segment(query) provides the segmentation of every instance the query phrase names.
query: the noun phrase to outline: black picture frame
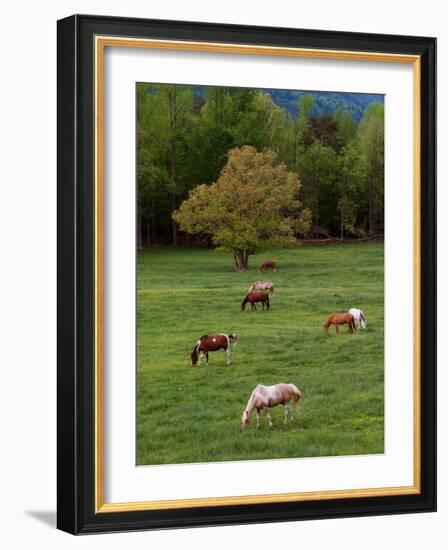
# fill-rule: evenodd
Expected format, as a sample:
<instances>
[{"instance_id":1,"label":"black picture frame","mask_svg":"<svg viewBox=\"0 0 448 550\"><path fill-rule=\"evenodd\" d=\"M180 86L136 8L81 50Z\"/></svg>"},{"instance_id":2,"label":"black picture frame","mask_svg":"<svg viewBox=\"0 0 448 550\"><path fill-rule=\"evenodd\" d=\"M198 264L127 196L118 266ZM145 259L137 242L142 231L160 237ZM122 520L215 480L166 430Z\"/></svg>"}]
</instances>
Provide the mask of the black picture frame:
<instances>
[{"instance_id":1,"label":"black picture frame","mask_svg":"<svg viewBox=\"0 0 448 550\"><path fill-rule=\"evenodd\" d=\"M58 419L57 528L75 534L150 529L254 523L436 511L436 157L436 38L247 26L78 15L58 21L58 88L57 93L58 137L58 352L57 415ZM95 242L94 236L95 226L94 62L93 47L96 35L284 47L416 55L421 59L421 189L421 260L421 380L421 490L419 494L241 505L95 513L95 419L94 336L95 287L94 280Z\"/></svg>"}]
</instances>

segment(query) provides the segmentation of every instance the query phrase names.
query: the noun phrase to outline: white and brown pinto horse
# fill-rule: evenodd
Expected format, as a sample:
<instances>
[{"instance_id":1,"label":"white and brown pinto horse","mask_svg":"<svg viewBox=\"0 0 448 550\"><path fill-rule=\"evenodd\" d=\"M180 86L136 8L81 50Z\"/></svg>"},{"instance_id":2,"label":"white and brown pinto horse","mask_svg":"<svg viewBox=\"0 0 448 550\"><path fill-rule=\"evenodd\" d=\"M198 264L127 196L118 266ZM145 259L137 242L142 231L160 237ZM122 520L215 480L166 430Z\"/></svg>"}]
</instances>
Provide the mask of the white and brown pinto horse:
<instances>
[{"instance_id":1,"label":"white and brown pinto horse","mask_svg":"<svg viewBox=\"0 0 448 550\"><path fill-rule=\"evenodd\" d=\"M348 312L353 316L354 320L354 321L358 321L362 329L366 329L366 320L363 311L359 309L355 308L351 308ZM356 324L355 327L356 329Z\"/></svg>"},{"instance_id":2,"label":"white and brown pinto horse","mask_svg":"<svg viewBox=\"0 0 448 550\"><path fill-rule=\"evenodd\" d=\"M270 292L274 293L274 286L272 282L270 281L256 281L249 287L248 292L249 293L250 293L254 291L259 291Z\"/></svg>"},{"instance_id":3,"label":"white and brown pinto horse","mask_svg":"<svg viewBox=\"0 0 448 550\"><path fill-rule=\"evenodd\" d=\"M284 408L284 423L286 424L289 416L291 422L293 419L290 406L291 399L298 414L300 414L300 402L302 395L299 389L293 384L280 383L272 386L267 386L260 384L253 390L243 414L242 419L242 423L243 429L249 425L250 417L255 409L257 421L256 427L259 428L259 416L260 410L264 411L269 423L269 427L273 427L269 409L282 404Z\"/></svg>"},{"instance_id":4,"label":"white and brown pinto horse","mask_svg":"<svg viewBox=\"0 0 448 550\"><path fill-rule=\"evenodd\" d=\"M230 346L239 340L239 336L235 333L231 334L223 334L205 335L198 339L191 355L191 365L196 366L205 354L207 364L209 359L208 352L215 351L222 349L227 353L227 365L230 366L232 361L231 358L231 353Z\"/></svg>"}]
</instances>

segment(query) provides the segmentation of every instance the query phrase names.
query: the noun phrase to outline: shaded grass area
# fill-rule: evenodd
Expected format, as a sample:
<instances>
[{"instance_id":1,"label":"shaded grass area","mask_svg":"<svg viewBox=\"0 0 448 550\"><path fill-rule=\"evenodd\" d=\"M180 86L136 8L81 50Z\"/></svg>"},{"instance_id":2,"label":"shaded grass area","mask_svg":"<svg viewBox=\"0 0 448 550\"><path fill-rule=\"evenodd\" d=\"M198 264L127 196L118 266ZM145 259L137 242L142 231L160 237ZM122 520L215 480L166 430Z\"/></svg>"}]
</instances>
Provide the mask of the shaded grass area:
<instances>
[{"instance_id":1,"label":"shaded grass area","mask_svg":"<svg viewBox=\"0 0 448 550\"><path fill-rule=\"evenodd\" d=\"M137 464L163 464L235 460L384 453L384 423L383 244L303 246L293 250L277 250L250 257L250 270L240 273L234 272L230 254L207 249L152 248L139 253L137 271ZM259 382L268 385L280 382L294 383L303 393L302 414L290 424L283 425L283 407L271 409L274 427L270 430L262 413L260 429L255 430L255 416L247 430L241 430L241 417L250 393ZM210 353L210 366L190 367L190 354L199 336L222 332L238 332L241 341L233 348L233 366L228 368L224 351ZM345 325L337 338L333 326L328 334L323 333L323 325L330 313L347 310L358 306L366 313L367 329L350 336ZM240 303L254 280L272 280L275 286L270 312L240 311ZM279 264L278 272L260 274L257 268L263 258L274 258Z\"/></svg>"}]
</instances>

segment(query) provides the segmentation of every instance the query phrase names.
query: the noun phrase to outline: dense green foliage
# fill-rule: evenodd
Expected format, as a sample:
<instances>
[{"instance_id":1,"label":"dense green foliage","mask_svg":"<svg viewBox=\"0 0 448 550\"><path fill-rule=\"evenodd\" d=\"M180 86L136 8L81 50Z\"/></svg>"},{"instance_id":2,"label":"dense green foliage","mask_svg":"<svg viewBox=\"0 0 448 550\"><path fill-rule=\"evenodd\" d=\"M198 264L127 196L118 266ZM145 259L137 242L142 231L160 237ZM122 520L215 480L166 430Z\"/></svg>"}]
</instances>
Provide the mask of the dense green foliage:
<instances>
[{"instance_id":1,"label":"dense green foliage","mask_svg":"<svg viewBox=\"0 0 448 550\"><path fill-rule=\"evenodd\" d=\"M187 233L178 234L178 225L171 215L199 184L209 185L217 181L232 149L250 145L260 152L273 151L290 172L294 173L302 185L301 202L312 214L309 234L311 238L326 235L345 237L375 236L383 232L384 156L384 107L379 97L357 94L281 91L234 88L201 87L199 94L196 86L137 84L137 130L138 228L139 246L157 243L172 244L195 241L207 243L210 235L206 233L192 237Z\"/></svg>"},{"instance_id":2,"label":"dense green foliage","mask_svg":"<svg viewBox=\"0 0 448 550\"><path fill-rule=\"evenodd\" d=\"M186 463L212 461L384 453L383 248L381 244L362 243L319 247L306 245L290 250L274 250L254 257L253 268L235 274L230 256L210 249L152 247L138 253L137 278L137 460L138 464ZM303 393L302 416L286 427L282 422L282 406L272 409L273 428L269 429L263 415L257 431L253 421L247 430L241 429L241 417L250 393L258 383L272 384L292 381ZM275 281L270 313L241 311L240 304L250 284L261 277L255 266L268 255L279 262L279 270L265 278ZM198 337L217 332L238 332L241 340L233 350L233 367L227 367L225 354L221 351L210 354L210 366L190 367L190 354ZM367 318L367 330L349 335L345 326L337 338L333 328L325 335L322 326L330 313L362 306Z\"/></svg>"},{"instance_id":3,"label":"dense green foliage","mask_svg":"<svg viewBox=\"0 0 448 550\"><path fill-rule=\"evenodd\" d=\"M310 224L310 211L303 209L299 198L300 184L295 173L288 171L285 165L277 162L277 155L268 149L260 153L252 146L242 146L229 151L228 160L215 184L209 185L199 185L192 190L188 199L183 202L180 208L173 213L173 218L179 225L182 230L192 234L204 233L211 236L214 244L223 249L232 251L237 271L247 269L249 255L268 248L291 247L297 245L297 235L308 232Z\"/></svg>"}]
</instances>

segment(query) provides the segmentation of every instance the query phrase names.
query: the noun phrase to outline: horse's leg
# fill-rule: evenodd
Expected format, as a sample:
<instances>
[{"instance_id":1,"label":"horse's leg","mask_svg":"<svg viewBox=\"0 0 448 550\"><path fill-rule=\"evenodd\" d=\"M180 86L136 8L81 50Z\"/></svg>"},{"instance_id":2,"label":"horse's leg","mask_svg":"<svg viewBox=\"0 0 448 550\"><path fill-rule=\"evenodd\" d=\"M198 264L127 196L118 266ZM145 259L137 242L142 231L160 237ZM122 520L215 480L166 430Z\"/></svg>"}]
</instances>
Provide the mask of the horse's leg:
<instances>
[{"instance_id":1,"label":"horse's leg","mask_svg":"<svg viewBox=\"0 0 448 550\"><path fill-rule=\"evenodd\" d=\"M259 409L256 409L256 427L258 430L259 426Z\"/></svg>"},{"instance_id":2,"label":"horse's leg","mask_svg":"<svg viewBox=\"0 0 448 550\"><path fill-rule=\"evenodd\" d=\"M339 334L339 330L337 322L335 325L336 331L337 336Z\"/></svg>"},{"instance_id":3,"label":"horse's leg","mask_svg":"<svg viewBox=\"0 0 448 550\"><path fill-rule=\"evenodd\" d=\"M285 424L287 423L288 411L287 404L284 404L283 407L284 423Z\"/></svg>"},{"instance_id":4,"label":"horse's leg","mask_svg":"<svg viewBox=\"0 0 448 550\"><path fill-rule=\"evenodd\" d=\"M287 409L290 421L291 422L293 421L293 417L292 415L290 402L288 402L287 405Z\"/></svg>"},{"instance_id":5,"label":"horse's leg","mask_svg":"<svg viewBox=\"0 0 448 550\"><path fill-rule=\"evenodd\" d=\"M209 362L209 355L207 351L206 353L206 359L207 365Z\"/></svg>"},{"instance_id":6,"label":"horse's leg","mask_svg":"<svg viewBox=\"0 0 448 550\"><path fill-rule=\"evenodd\" d=\"M264 406L263 409L267 418L269 423L269 427L272 427L272 422L270 413L269 408L270 407Z\"/></svg>"},{"instance_id":7,"label":"horse's leg","mask_svg":"<svg viewBox=\"0 0 448 550\"><path fill-rule=\"evenodd\" d=\"M232 360L231 355L230 346L224 351L226 351L227 357L227 366L230 366L232 364Z\"/></svg>"}]
</instances>

